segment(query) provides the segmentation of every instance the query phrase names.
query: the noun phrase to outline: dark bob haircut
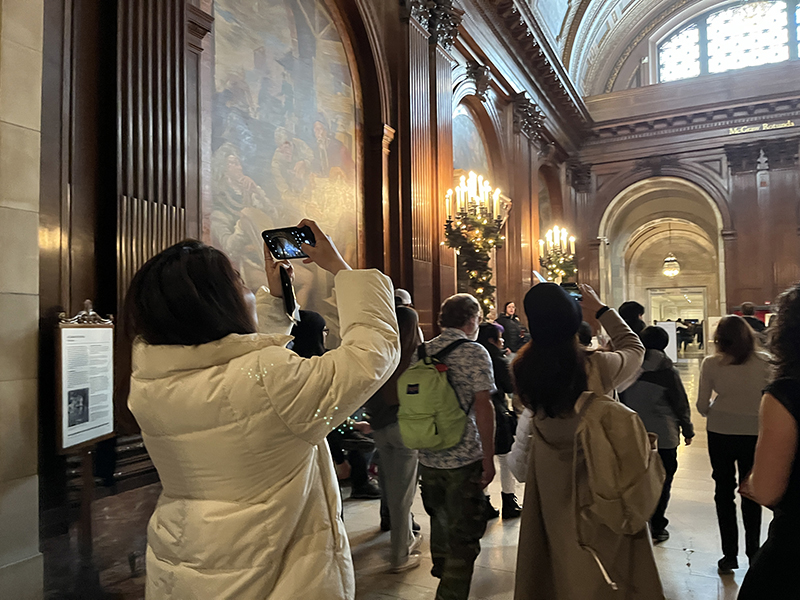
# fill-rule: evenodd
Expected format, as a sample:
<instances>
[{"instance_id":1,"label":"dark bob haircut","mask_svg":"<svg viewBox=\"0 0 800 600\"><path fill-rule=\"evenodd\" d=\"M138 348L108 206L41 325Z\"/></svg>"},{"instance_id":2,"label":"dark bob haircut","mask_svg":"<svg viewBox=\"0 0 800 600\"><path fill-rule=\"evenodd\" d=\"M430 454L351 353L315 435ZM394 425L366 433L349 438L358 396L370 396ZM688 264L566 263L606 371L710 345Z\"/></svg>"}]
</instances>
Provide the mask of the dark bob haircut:
<instances>
[{"instance_id":1,"label":"dark bob haircut","mask_svg":"<svg viewBox=\"0 0 800 600\"><path fill-rule=\"evenodd\" d=\"M185 240L163 251L146 262L133 278L127 293L123 310L123 325L126 337L130 340L140 337L151 345L180 345L193 346L216 341L230 334L250 334L256 332L256 326L243 297L244 283L225 254L196 240Z\"/></svg>"},{"instance_id":2,"label":"dark bob haircut","mask_svg":"<svg viewBox=\"0 0 800 600\"><path fill-rule=\"evenodd\" d=\"M732 365L740 365L746 362L755 353L755 340L753 332L748 323L741 317L737 315L728 315L719 322L714 338L714 342L719 352L729 357Z\"/></svg>"}]
</instances>

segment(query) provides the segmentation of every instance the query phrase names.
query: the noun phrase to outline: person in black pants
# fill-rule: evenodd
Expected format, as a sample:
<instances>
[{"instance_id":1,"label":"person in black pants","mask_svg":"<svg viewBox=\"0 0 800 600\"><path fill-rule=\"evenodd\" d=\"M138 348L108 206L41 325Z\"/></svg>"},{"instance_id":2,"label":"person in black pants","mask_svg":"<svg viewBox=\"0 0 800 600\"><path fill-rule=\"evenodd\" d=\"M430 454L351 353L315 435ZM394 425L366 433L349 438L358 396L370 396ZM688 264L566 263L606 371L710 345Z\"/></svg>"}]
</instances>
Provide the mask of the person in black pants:
<instances>
[{"instance_id":1,"label":"person in black pants","mask_svg":"<svg viewBox=\"0 0 800 600\"><path fill-rule=\"evenodd\" d=\"M670 497L673 478L678 466L677 450L682 432L686 445L691 444L694 434L689 402L679 374L671 361L664 352L669 342L669 336L664 329L651 326L642 330L639 335L646 349L644 361L637 380L620 394L621 401L639 414L647 431L658 435L658 451L665 469L666 475L660 500L650 522L652 539L657 543L666 541L670 536L666 528L669 522L665 515Z\"/></svg>"},{"instance_id":2,"label":"person in black pants","mask_svg":"<svg viewBox=\"0 0 800 600\"><path fill-rule=\"evenodd\" d=\"M735 497L738 470L738 482L743 481L752 469L759 428L759 408L762 391L767 383L769 375L769 355L756 351L754 335L750 327L741 317L733 315L723 318L719 323L714 340L717 352L704 360L701 370L697 404L698 412L707 418L708 448L715 487L715 499L723 556L718 562L719 574L729 574L738 568L738 551L739 547ZM742 498L741 508L745 531L745 552L751 561L760 547L761 506L746 498ZM712 402L711 397L714 391L717 395Z\"/></svg>"},{"instance_id":3,"label":"person in black pants","mask_svg":"<svg viewBox=\"0 0 800 600\"><path fill-rule=\"evenodd\" d=\"M795 598L799 595L795 569L800 558L797 541L800 536L800 461L798 457L798 429L800 425L800 285L796 285L780 298L778 311L769 345L774 359L775 377L765 391L761 405L761 422L754 466L749 477L739 486L741 495L775 511L768 539L751 563L738 596L739 600Z\"/></svg>"}]
</instances>

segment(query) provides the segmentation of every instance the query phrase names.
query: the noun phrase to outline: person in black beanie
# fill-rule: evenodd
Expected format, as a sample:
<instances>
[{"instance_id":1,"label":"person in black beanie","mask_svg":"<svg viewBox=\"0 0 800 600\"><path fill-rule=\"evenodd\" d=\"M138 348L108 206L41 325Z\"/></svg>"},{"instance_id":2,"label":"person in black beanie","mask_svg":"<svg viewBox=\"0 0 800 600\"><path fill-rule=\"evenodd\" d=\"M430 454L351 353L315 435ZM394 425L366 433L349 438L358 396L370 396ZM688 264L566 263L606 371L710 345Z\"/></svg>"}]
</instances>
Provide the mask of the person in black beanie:
<instances>
[{"instance_id":1,"label":"person in black beanie","mask_svg":"<svg viewBox=\"0 0 800 600\"><path fill-rule=\"evenodd\" d=\"M615 596L631 599L664 600L647 528L633 536L618 535L609 528L594 527L588 535L619 587L619 592L613 592L591 554L579 542L575 508L575 490L585 490L588 476L580 461L574 462L575 437L581 418L574 407L587 390L602 396L634 376L642 364L644 348L639 338L614 310L604 305L591 287L581 284L582 302L578 302L559 285L540 282L525 295L524 306L530 327L531 341L512 364L516 390L526 408L520 420L510 462L515 474L526 480L516 573L515 600L548 600L552 598L600 599ZM584 320L596 326L598 320L611 337L614 351L593 353L579 344L577 334ZM515 455L526 455L530 449L530 458L515 459Z\"/></svg>"}]
</instances>

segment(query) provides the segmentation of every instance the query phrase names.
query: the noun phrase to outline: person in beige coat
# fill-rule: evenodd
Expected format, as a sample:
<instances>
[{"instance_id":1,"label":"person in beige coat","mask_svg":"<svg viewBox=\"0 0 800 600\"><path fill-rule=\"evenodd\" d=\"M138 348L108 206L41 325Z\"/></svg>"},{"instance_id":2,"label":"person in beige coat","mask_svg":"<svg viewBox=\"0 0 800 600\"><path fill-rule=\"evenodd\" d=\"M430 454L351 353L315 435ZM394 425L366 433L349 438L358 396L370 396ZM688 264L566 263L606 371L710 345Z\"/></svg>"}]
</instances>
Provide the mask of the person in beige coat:
<instances>
[{"instance_id":1,"label":"person in beige coat","mask_svg":"<svg viewBox=\"0 0 800 600\"><path fill-rule=\"evenodd\" d=\"M586 389L605 395L635 375L643 360L644 348L639 339L615 311L603 305L591 287L581 285L583 310L587 321L597 318L611 337L614 351L587 353L577 345L576 335L582 319L580 307L562 288L553 284L538 284L527 294L525 304L532 340L513 364L516 389L527 407L520 422L510 462L516 475L526 482L516 573L515 600L663 600L664 596L653 554L648 528L633 536L618 535L605 526L583 522L584 542L596 551L599 560L618 589L608 583L592 554L581 547L578 540L574 492L581 493L587 487L580 481L573 481L574 440L579 421L574 405ZM579 464L576 473L587 475Z\"/></svg>"},{"instance_id":2,"label":"person in beige coat","mask_svg":"<svg viewBox=\"0 0 800 600\"><path fill-rule=\"evenodd\" d=\"M399 345L392 283L377 270L351 271L328 239L313 222L302 222L314 231L317 247L303 246L312 261L334 275L342 336L341 348L307 360L287 349L291 325L282 305L279 269L292 267L267 259L268 288L259 289L254 302L223 253L190 239L170 248L146 263L133 279L126 303L126 324L135 336L129 406L140 425L145 443L164 488L148 527L146 599L151 600L287 600L299 597L320 600L353 600L355 584L349 544L341 518L342 505L326 437L385 382L399 362Z\"/></svg>"}]
</instances>

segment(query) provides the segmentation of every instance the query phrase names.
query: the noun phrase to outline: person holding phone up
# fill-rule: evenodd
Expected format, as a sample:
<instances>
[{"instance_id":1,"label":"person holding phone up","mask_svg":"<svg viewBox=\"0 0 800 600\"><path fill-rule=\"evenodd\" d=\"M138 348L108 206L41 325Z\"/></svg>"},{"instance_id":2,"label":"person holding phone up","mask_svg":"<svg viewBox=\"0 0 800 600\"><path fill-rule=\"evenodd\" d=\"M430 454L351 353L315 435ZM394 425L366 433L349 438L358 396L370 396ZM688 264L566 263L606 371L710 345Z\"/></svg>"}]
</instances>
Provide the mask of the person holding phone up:
<instances>
[{"instance_id":1,"label":"person holding phone up","mask_svg":"<svg viewBox=\"0 0 800 600\"><path fill-rule=\"evenodd\" d=\"M148 528L146 596L151 600L180 597L200 600L313 598L317 600L352 600L356 592L350 548L341 518L341 501L326 436L382 385L396 367L400 352L391 280L376 270L351 270L328 237L311 221L301 222L315 233L316 246L303 245L307 263L314 263L335 276L342 335L342 347L306 360L287 348L291 323L282 305L281 269L293 277L292 265L265 257L269 288L261 288L253 298L224 254L195 240L185 240L155 256L142 267L132 281L124 306L124 325L134 342L129 407L140 425L146 447L160 475L163 491Z\"/></svg>"}]
</instances>

